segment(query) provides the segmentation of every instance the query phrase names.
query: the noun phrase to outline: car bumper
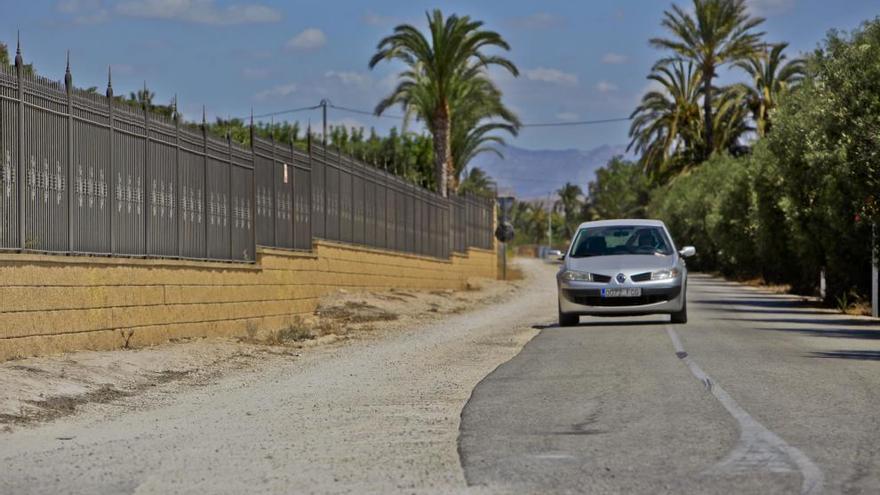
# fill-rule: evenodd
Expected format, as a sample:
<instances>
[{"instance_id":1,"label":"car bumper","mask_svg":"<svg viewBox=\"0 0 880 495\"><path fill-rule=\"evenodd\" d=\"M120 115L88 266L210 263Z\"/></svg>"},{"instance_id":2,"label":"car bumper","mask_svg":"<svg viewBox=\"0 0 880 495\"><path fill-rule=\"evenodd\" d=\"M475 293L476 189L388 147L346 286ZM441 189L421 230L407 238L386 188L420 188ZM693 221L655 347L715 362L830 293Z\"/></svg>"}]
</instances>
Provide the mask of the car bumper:
<instances>
[{"instance_id":1,"label":"car bumper","mask_svg":"<svg viewBox=\"0 0 880 495\"><path fill-rule=\"evenodd\" d=\"M584 315L627 315L669 313L681 311L686 295L686 284L676 279L675 283L662 285L656 284L641 286L632 286L642 288L642 297L601 298L601 290L607 285L597 284L560 284L559 289L559 309L564 313Z\"/></svg>"}]
</instances>

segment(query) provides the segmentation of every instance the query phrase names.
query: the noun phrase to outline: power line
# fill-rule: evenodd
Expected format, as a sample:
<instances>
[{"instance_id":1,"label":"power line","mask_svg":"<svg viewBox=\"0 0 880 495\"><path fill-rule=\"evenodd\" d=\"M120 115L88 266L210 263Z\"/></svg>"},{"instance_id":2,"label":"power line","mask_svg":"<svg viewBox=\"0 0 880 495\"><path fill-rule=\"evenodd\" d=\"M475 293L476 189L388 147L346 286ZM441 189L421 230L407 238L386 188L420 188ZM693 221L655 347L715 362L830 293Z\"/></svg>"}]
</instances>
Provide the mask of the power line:
<instances>
[{"instance_id":1,"label":"power line","mask_svg":"<svg viewBox=\"0 0 880 495\"><path fill-rule=\"evenodd\" d=\"M536 123L523 124L520 126L524 128L545 127L559 127L574 126L593 125L618 122L631 121L631 117L624 117L620 118L616 118L593 120L580 121L560 122Z\"/></svg>"},{"instance_id":2,"label":"power line","mask_svg":"<svg viewBox=\"0 0 880 495\"><path fill-rule=\"evenodd\" d=\"M531 123L521 124L519 128L565 127L570 127L592 125L597 125L630 121L632 117L622 117L618 118L614 118L590 120ZM384 114L378 115L374 112L366 110L337 105L328 102L327 107L346 112L378 118L397 120L405 119L403 115L394 115ZM262 118L285 114L315 110L321 108L322 104L317 105L266 113L258 115L254 115L254 118Z\"/></svg>"},{"instance_id":3,"label":"power line","mask_svg":"<svg viewBox=\"0 0 880 495\"><path fill-rule=\"evenodd\" d=\"M404 116L394 115L390 115L384 114L378 115L373 112L363 110L340 106L330 103L332 104L327 105L331 108L352 113L358 114L365 115L377 118L385 118L390 119L399 120L404 118Z\"/></svg>"},{"instance_id":4,"label":"power line","mask_svg":"<svg viewBox=\"0 0 880 495\"><path fill-rule=\"evenodd\" d=\"M256 115L252 116L255 118L262 118L291 113L297 113L299 112L315 110L321 107L319 104L314 106L297 108L293 109L283 110Z\"/></svg>"}]
</instances>

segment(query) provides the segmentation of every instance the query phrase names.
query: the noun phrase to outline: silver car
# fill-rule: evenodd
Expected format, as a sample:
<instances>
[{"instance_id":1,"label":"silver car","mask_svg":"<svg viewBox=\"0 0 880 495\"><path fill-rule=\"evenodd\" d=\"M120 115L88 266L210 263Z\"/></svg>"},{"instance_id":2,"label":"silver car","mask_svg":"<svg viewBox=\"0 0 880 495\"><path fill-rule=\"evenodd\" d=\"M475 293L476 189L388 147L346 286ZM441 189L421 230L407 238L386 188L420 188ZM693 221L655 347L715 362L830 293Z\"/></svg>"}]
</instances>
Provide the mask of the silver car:
<instances>
[{"instance_id":1,"label":"silver car","mask_svg":"<svg viewBox=\"0 0 880 495\"><path fill-rule=\"evenodd\" d=\"M557 275L559 326L577 325L580 315L611 316L654 314L670 314L672 323L687 323L686 291L687 287L687 271L684 259L697 253L692 245L677 251L664 223L656 220L610 220L581 223L566 254L561 268Z\"/></svg>"}]
</instances>

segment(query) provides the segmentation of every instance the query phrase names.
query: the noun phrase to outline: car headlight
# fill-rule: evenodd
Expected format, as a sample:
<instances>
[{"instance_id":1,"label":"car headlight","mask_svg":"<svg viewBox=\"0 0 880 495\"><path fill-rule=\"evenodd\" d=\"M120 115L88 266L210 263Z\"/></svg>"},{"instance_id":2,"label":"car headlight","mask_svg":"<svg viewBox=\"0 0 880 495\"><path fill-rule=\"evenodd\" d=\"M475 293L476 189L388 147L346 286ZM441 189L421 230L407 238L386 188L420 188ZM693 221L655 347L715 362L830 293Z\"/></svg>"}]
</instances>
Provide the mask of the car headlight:
<instances>
[{"instance_id":1,"label":"car headlight","mask_svg":"<svg viewBox=\"0 0 880 495\"><path fill-rule=\"evenodd\" d=\"M676 267L672 269L662 270L655 271L651 273L651 281L666 280L676 278L680 272Z\"/></svg>"},{"instance_id":2,"label":"car headlight","mask_svg":"<svg viewBox=\"0 0 880 495\"><path fill-rule=\"evenodd\" d=\"M563 272L561 276L562 280L570 282L573 281L582 281L589 282L593 281L592 273L581 272L568 270Z\"/></svg>"}]
</instances>

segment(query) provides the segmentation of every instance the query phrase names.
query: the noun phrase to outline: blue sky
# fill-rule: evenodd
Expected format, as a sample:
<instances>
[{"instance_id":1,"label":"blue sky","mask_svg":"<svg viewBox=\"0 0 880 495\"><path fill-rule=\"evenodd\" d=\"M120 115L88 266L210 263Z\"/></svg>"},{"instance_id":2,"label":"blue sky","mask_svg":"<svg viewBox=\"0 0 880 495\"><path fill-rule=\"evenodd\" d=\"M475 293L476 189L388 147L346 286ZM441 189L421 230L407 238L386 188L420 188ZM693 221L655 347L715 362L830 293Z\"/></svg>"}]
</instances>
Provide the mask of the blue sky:
<instances>
[{"instance_id":1,"label":"blue sky","mask_svg":"<svg viewBox=\"0 0 880 495\"><path fill-rule=\"evenodd\" d=\"M425 2L421 0L322 1L222 0L89 0L35 1L1 0L0 40L14 46L16 28L21 30L25 59L47 78L62 78L66 50L70 48L75 84L105 88L107 65L113 66L116 93L134 91L146 82L163 103L177 94L186 117L197 118L206 104L209 117L247 115L252 107L258 113L313 105L325 97L337 105L370 110L391 87L397 67L385 64L371 72L366 66L378 40L400 22L424 23L424 11L437 7L448 13L466 14L485 21L488 27L501 32L513 47L510 56L523 72L519 78L499 77L509 103L526 123L627 117L647 87L645 75L661 53L647 45L650 37L663 34L658 22L673 0L489 1ZM812 50L831 28L851 30L862 21L880 14L876 0L751 0L751 9L768 19L763 27L770 41L790 41L792 53ZM596 126L525 130L511 143L530 149L593 148L603 144L627 143L627 123ZM375 127L382 133L398 121L333 111L331 122ZM318 111L287 116L292 120L319 122ZM734 74L721 74L727 80L738 77Z\"/></svg>"}]
</instances>

